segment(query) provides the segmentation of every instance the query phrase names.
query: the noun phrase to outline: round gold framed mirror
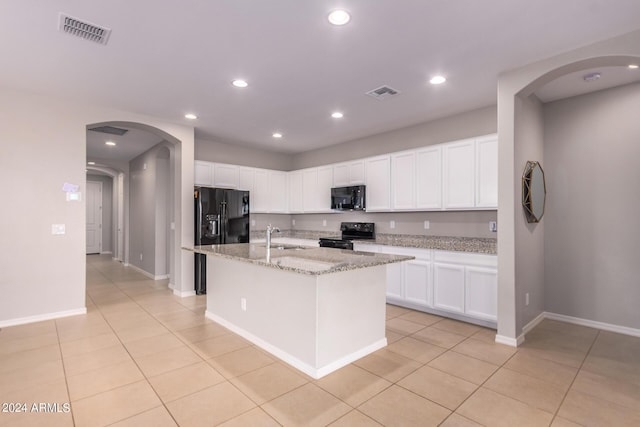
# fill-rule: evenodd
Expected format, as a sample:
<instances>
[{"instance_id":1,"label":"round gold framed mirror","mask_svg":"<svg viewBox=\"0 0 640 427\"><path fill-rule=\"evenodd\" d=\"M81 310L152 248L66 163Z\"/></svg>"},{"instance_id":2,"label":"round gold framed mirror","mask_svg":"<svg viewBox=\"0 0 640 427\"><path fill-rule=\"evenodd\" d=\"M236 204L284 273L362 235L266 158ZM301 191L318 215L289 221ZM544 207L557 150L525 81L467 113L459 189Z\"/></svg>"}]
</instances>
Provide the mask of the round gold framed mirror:
<instances>
[{"instance_id":1,"label":"round gold framed mirror","mask_svg":"<svg viewBox=\"0 0 640 427\"><path fill-rule=\"evenodd\" d=\"M546 190L545 178L543 169L537 161L527 161L522 178L522 204L527 218L527 222L532 223L540 222L544 213L545 208Z\"/></svg>"}]
</instances>

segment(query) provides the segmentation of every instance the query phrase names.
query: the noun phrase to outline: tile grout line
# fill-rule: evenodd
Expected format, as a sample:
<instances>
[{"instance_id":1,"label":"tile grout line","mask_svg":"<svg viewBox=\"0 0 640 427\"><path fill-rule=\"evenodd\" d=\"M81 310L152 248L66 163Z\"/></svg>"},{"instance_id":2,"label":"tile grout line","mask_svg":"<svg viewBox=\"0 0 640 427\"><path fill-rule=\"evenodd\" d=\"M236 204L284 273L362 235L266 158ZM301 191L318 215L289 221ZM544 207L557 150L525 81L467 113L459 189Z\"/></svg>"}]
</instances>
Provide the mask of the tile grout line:
<instances>
[{"instance_id":1,"label":"tile grout line","mask_svg":"<svg viewBox=\"0 0 640 427\"><path fill-rule=\"evenodd\" d=\"M210 359L206 359L198 352L193 350L192 344L184 340L170 329L167 326L145 307L132 297L127 294L123 292L127 297L145 312L149 315L157 322L163 326L169 333L180 341L184 344L198 356L201 360L201 362L197 362L178 368L163 373L163 374L177 370L185 367L190 366L203 362L213 369L224 378L222 379L224 380L217 384L221 384L225 382L229 384L237 390L244 396L248 399L255 404L255 407L248 410L236 416L241 415L256 408L260 408L262 410L271 418L274 418L254 401L234 384L225 377L206 361ZM159 395L151 383L150 384L149 378L140 367L134 357L131 355L124 342L121 341L120 337L113 327L109 321L104 315L102 311L97 304L96 307L105 321L109 326L118 339L121 344L136 366L141 373L143 377L148 384L154 392L166 410L177 425L179 424L171 412L168 408L163 400ZM197 393L209 387L204 387L206 388L195 391L175 400L178 400L189 396ZM131 418L146 412L147 411L143 411L121 420L115 421L115 423ZM180 304L191 312L197 314L195 311L190 309L190 308ZM110 280L116 288L121 289L115 284L117 283ZM155 289L151 292L161 291L165 290L159 289ZM226 354L233 352L233 351L226 353L223 353ZM222 422L230 421L226 420ZM306 384L310 382L304 383Z\"/></svg>"},{"instance_id":2,"label":"tile grout line","mask_svg":"<svg viewBox=\"0 0 640 427\"><path fill-rule=\"evenodd\" d=\"M596 329L597 333L594 339L586 353L581 363L579 368L578 368L574 377L567 389L558 407L553 415L552 422L556 419L572 387L583 368L584 364L597 340L600 335L601 331Z\"/></svg>"},{"instance_id":3,"label":"tile grout line","mask_svg":"<svg viewBox=\"0 0 640 427\"><path fill-rule=\"evenodd\" d=\"M139 371L147 384L151 389L176 425L180 425L169 410L166 405L150 382L148 378L136 360L131 354L129 350L109 321L104 315L99 305L94 303L99 313L112 331ZM137 413L119 420L114 421L111 425L137 416L154 408L151 408ZM140 304L129 296L125 294L128 298L141 308L146 311ZM118 288L113 280L109 279L114 288ZM123 387L123 386L119 386L104 392L111 391ZM101 393L98 393L91 396L96 396ZM132 383L126 384L124 386L132 384L136 382ZM169 330L163 324L162 326Z\"/></svg>"},{"instance_id":4,"label":"tile grout line","mask_svg":"<svg viewBox=\"0 0 640 427\"><path fill-rule=\"evenodd\" d=\"M75 420L70 393L68 381L65 364L64 357L62 353L62 347L59 334L57 321L54 319L54 323L56 330L56 334L58 341L58 348L59 350L65 383L69 405L72 421L73 425L76 426Z\"/></svg>"}]
</instances>

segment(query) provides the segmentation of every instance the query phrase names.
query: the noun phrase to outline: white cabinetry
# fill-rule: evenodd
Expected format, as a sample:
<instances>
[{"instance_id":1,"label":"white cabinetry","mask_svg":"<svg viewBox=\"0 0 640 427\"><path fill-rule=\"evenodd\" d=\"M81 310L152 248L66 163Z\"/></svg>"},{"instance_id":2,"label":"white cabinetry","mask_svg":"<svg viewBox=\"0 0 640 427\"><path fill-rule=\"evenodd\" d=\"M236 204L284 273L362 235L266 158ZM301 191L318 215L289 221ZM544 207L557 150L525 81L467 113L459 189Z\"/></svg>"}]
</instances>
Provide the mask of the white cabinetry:
<instances>
[{"instance_id":1,"label":"white cabinetry","mask_svg":"<svg viewBox=\"0 0 640 427\"><path fill-rule=\"evenodd\" d=\"M498 204L498 142L497 135L492 135L476 139L476 207L485 208L495 208Z\"/></svg>"},{"instance_id":2,"label":"white cabinetry","mask_svg":"<svg viewBox=\"0 0 640 427\"><path fill-rule=\"evenodd\" d=\"M317 205L319 212L331 212L331 189L333 185L333 166L327 166L318 168L318 184Z\"/></svg>"},{"instance_id":3,"label":"white cabinetry","mask_svg":"<svg viewBox=\"0 0 640 427\"><path fill-rule=\"evenodd\" d=\"M426 249L362 244L354 243L354 250L412 256L416 259L387 265L387 301L392 304L405 305L414 308L432 308L433 291L432 282L432 250Z\"/></svg>"},{"instance_id":4,"label":"white cabinetry","mask_svg":"<svg viewBox=\"0 0 640 427\"><path fill-rule=\"evenodd\" d=\"M385 253L412 256L416 259L387 265L387 302L393 304L468 321L475 321L484 325L495 325L497 318L497 256L495 255L379 245L364 244L355 242L354 249L359 251Z\"/></svg>"},{"instance_id":5,"label":"white cabinetry","mask_svg":"<svg viewBox=\"0 0 640 427\"><path fill-rule=\"evenodd\" d=\"M461 313L474 318L491 321L496 321L497 317L497 256L493 255L457 252L439 251L434 251L434 308L456 313Z\"/></svg>"},{"instance_id":6,"label":"white cabinetry","mask_svg":"<svg viewBox=\"0 0 640 427\"><path fill-rule=\"evenodd\" d=\"M268 192L269 196L268 205L268 211L272 213L284 213L288 212L288 197L287 176L287 172L275 171L270 170L268 173L268 181L269 185Z\"/></svg>"},{"instance_id":7,"label":"white cabinetry","mask_svg":"<svg viewBox=\"0 0 640 427\"><path fill-rule=\"evenodd\" d=\"M202 161L195 161L194 168L194 181L195 185L199 185L213 187L213 163Z\"/></svg>"},{"instance_id":8,"label":"white cabinetry","mask_svg":"<svg viewBox=\"0 0 640 427\"><path fill-rule=\"evenodd\" d=\"M416 208L421 209L442 209L442 148L438 146L427 147L416 152Z\"/></svg>"},{"instance_id":9,"label":"white cabinetry","mask_svg":"<svg viewBox=\"0 0 640 427\"><path fill-rule=\"evenodd\" d=\"M408 152L396 153L391 156L391 179L392 209L397 210L416 209L416 153L412 151Z\"/></svg>"},{"instance_id":10,"label":"white cabinetry","mask_svg":"<svg viewBox=\"0 0 640 427\"><path fill-rule=\"evenodd\" d=\"M237 189L239 185L239 166L226 164L220 164L216 163L213 167L213 186L218 188L222 188Z\"/></svg>"},{"instance_id":11,"label":"white cabinetry","mask_svg":"<svg viewBox=\"0 0 640 427\"><path fill-rule=\"evenodd\" d=\"M366 183L366 211L387 211L391 209L390 196L390 156L381 156L372 158L365 159Z\"/></svg>"},{"instance_id":12,"label":"white cabinetry","mask_svg":"<svg viewBox=\"0 0 640 427\"><path fill-rule=\"evenodd\" d=\"M303 174L298 171L289 174L289 213L303 213Z\"/></svg>"},{"instance_id":13,"label":"white cabinetry","mask_svg":"<svg viewBox=\"0 0 640 427\"><path fill-rule=\"evenodd\" d=\"M250 208L251 212L256 213L266 213L269 209L269 199L270 193L269 189L268 172L267 170L257 169L254 172L254 177L253 194L251 195Z\"/></svg>"},{"instance_id":14,"label":"white cabinetry","mask_svg":"<svg viewBox=\"0 0 640 427\"><path fill-rule=\"evenodd\" d=\"M253 168L243 167L239 167L239 180L238 189L241 190L250 191L250 197L253 197L254 185L254 179L255 171Z\"/></svg>"},{"instance_id":15,"label":"white cabinetry","mask_svg":"<svg viewBox=\"0 0 640 427\"><path fill-rule=\"evenodd\" d=\"M364 160L356 160L350 162L333 165L333 186L335 187L365 184L365 164Z\"/></svg>"},{"instance_id":16,"label":"white cabinetry","mask_svg":"<svg viewBox=\"0 0 640 427\"><path fill-rule=\"evenodd\" d=\"M475 205L475 141L471 139L443 145L443 156L444 164L443 171L444 178L443 182L444 186L444 209L473 208Z\"/></svg>"}]
</instances>

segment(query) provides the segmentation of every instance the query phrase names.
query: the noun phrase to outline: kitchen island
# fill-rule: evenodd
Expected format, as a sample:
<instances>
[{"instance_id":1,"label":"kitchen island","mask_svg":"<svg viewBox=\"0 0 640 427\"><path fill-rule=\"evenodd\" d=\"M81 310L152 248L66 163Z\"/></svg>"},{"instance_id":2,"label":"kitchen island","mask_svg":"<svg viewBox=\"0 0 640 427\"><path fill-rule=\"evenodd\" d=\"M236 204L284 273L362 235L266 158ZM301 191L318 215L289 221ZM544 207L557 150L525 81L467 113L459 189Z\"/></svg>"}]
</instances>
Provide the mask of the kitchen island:
<instances>
[{"instance_id":1,"label":"kitchen island","mask_svg":"<svg viewBox=\"0 0 640 427\"><path fill-rule=\"evenodd\" d=\"M269 250L264 244L228 244L185 248L207 255L207 307L205 316L228 328L253 343L314 378L320 378L386 345L385 328L386 294L386 265L407 260L413 257L323 248L313 248L274 244Z\"/></svg>"}]
</instances>

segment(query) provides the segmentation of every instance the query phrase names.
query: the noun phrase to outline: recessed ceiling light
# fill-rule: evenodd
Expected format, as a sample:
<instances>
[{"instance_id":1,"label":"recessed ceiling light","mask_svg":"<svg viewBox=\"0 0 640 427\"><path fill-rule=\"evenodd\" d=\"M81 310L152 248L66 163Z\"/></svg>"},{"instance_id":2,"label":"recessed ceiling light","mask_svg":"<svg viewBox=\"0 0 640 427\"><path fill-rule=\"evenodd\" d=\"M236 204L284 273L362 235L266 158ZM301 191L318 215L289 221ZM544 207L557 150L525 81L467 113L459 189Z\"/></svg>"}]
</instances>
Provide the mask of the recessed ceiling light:
<instances>
[{"instance_id":1,"label":"recessed ceiling light","mask_svg":"<svg viewBox=\"0 0 640 427\"><path fill-rule=\"evenodd\" d=\"M237 79L232 81L232 84L236 87L240 88L244 88L248 86L248 84L245 80L239 79Z\"/></svg>"},{"instance_id":2,"label":"recessed ceiling light","mask_svg":"<svg viewBox=\"0 0 640 427\"><path fill-rule=\"evenodd\" d=\"M334 25L339 26L347 24L350 20L350 15L347 11L339 9L333 11L328 15L328 19L330 23Z\"/></svg>"},{"instance_id":3,"label":"recessed ceiling light","mask_svg":"<svg viewBox=\"0 0 640 427\"><path fill-rule=\"evenodd\" d=\"M284 136L280 133L276 132L277 133L273 133L272 136L274 138L281 138Z\"/></svg>"},{"instance_id":4,"label":"recessed ceiling light","mask_svg":"<svg viewBox=\"0 0 640 427\"><path fill-rule=\"evenodd\" d=\"M628 67L630 69L638 69L639 67L639 65L635 64L629 64Z\"/></svg>"},{"instance_id":5,"label":"recessed ceiling light","mask_svg":"<svg viewBox=\"0 0 640 427\"><path fill-rule=\"evenodd\" d=\"M197 115L190 113L188 113L184 115L185 118L190 120L194 120L198 118Z\"/></svg>"},{"instance_id":6,"label":"recessed ceiling light","mask_svg":"<svg viewBox=\"0 0 640 427\"><path fill-rule=\"evenodd\" d=\"M95 165L95 162L91 161L87 162L88 165Z\"/></svg>"},{"instance_id":7,"label":"recessed ceiling light","mask_svg":"<svg viewBox=\"0 0 640 427\"><path fill-rule=\"evenodd\" d=\"M443 76L438 75L431 78L430 81L431 84L438 85L444 83L446 80L447 79Z\"/></svg>"},{"instance_id":8,"label":"recessed ceiling light","mask_svg":"<svg viewBox=\"0 0 640 427\"><path fill-rule=\"evenodd\" d=\"M331 117L336 119L343 118L344 114L341 112L336 111L331 114Z\"/></svg>"},{"instance_id":9,"label":"recessed ceiling light","mask_svg":"<svg viewBox=\"0 0 640 427\"><path fill-rule=\"evenodd\" d=\"M112 141L106 141L105 144L109 146L116 146L116 143Z\"/></svg>"}]
</instances>

